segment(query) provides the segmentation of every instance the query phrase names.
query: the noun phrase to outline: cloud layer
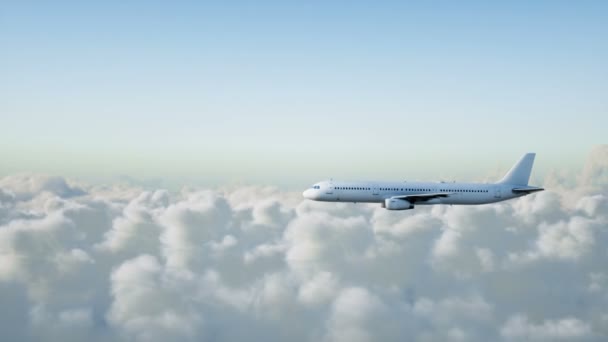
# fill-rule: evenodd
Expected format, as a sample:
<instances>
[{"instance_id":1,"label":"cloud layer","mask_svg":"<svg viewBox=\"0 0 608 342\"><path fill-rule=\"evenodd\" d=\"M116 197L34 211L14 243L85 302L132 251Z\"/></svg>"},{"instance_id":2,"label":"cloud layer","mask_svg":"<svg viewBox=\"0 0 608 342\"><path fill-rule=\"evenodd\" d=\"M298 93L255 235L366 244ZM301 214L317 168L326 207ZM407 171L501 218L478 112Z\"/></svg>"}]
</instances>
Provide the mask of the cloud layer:
<instances>
[{"instance_id":1,"label":"cloud layer","mask_svg":"<svg viewBox=\"0 0 608 342\"><path fill-rule=\"evenodd\" d=\"M414 211L390 212L375 205L320 203L302 200L299 194L285 193L272 188L252 187L224 190L147 191L127 186L77 186L61 178L21 175L0 179L0 322L3 340L90 341L225 341L248 340L271 341L473 341L506 340L554 341L559 340L602 341L608 338L608 204L605 179L608 170L608 146L596 148L574 187L556 181L547 191L520 199L487 206L419 206Z\"/></svg>"}]
</instances>

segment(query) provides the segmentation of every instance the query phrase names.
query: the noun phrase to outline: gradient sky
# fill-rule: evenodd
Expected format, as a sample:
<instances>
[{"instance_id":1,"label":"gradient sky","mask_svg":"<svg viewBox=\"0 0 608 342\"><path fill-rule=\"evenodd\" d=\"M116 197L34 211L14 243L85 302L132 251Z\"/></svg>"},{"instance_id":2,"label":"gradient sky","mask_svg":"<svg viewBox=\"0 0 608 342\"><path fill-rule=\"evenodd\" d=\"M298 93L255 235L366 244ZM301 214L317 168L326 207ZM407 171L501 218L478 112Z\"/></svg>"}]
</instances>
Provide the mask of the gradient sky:
<instances>
[{"instance_id":1,"label":"gradient sky","mask_svg":"<svg viewBox=\"0 0 608 342\"><path fill-rule=\"evenodd\" d=\"M3 1L0 5L0 174L39 172L94 179L128 175L137 179L161 179L182 184L197 182L210 184L244 182L298 186L329 177L402 179L481 178L507 168L524 152L535 151L539 154L535 171L542 176L547 170L578 168L594 144L605 143L608 120L608 1L537 1L481 2L426 1L422 3L345 1L195 2L106 1L100 2L54 2Z\"/></svg>"}]
</instances>

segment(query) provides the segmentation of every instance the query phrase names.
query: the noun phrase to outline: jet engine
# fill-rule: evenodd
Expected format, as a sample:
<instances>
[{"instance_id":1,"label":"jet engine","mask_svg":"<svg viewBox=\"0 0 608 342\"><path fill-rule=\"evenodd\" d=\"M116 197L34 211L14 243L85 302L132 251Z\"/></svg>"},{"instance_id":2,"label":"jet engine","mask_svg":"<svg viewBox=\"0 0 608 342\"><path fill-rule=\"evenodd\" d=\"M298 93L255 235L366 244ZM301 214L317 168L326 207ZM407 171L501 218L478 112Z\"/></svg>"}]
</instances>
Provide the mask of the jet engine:
<instances>
[{"instance_id":1,"label":"jet engine","mask_svg":"<svg viewBox=\"0 0 608 342\"><path fill-rule=\"evenodd\" d=\"M387 209L388 210L407 210L412 209L414 208L414 204L404 199L388 198L386 198L383 207Z\"/></svg>"}]
</instances>

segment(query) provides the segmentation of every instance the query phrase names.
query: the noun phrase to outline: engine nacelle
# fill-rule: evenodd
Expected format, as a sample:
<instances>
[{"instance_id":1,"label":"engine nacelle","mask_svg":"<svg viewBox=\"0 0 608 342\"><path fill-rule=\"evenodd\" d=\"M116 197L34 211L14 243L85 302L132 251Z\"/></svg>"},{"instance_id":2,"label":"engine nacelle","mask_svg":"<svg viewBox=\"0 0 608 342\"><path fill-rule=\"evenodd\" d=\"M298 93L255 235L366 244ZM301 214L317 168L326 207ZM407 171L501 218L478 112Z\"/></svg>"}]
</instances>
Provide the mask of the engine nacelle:
<instances>
[{"instance_id":1,"label":"engine nacelle","mask_svg":"<svg viewBox=\"0 0 608 342\"><path fill-rule=\"evenodd\" d=\"M403 199L388 198L386 198L382 206L388 210L406 210L413 209L414 207L413 203Z\"/></svg>"}]
</instances>

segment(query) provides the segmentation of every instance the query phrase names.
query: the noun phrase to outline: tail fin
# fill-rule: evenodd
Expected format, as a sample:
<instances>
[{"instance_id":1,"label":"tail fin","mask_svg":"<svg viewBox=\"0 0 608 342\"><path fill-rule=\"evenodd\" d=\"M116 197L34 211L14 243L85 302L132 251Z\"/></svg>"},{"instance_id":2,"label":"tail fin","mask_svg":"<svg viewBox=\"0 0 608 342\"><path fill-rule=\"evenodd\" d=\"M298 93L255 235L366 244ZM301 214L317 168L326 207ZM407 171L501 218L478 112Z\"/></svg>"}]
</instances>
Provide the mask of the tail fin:
<instances>
[{"instance_id":1,"label":"tail fin","mask_svg":"<svg viewBox=\"0 0 608 342\"><path fill-rule=\"evenodd\" d=\"M535 153L527 153L519 160L499 182L499 183L503 183L515 185L528 185L529 179L531 172L535 157Z\"/></svg>"}]
</instances>

